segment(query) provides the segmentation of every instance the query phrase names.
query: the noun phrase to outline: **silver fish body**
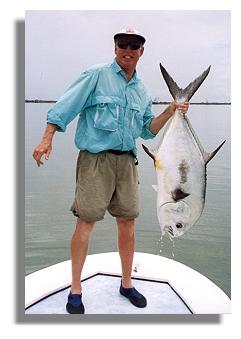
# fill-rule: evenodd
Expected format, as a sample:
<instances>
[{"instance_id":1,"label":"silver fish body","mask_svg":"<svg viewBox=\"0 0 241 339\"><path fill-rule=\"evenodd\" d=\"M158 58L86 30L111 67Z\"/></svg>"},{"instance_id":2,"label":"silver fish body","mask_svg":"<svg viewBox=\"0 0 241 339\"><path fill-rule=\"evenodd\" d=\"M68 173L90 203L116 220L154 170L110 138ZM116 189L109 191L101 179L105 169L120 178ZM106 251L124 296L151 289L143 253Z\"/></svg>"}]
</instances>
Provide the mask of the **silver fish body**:
<instances>
[{"instance_id":1,"label":"silver fish body","mask_svg":"<svg viewBox=\"0 0 241 339\"><path fill-rule=\"evenodd\" d=\"M169 122L169 126L164 135L155 157L155 165L157 177L157 214L162 233L168 232L174 236L180 236L189 229L198 219L203 211L205 199L206 175L206 168L204 159L201 151L189 128L186 118L181 112L177 111Z\"/></svg>"},{"instance_id":2,"label":"silver fish body","mask_svg":"<svg viewBox=\"0 0 241 339\"><path fill-rule=\"evenodd\" d=\"M162 235L167 232L171 237L178 237L182 235L192 227L197 221L202 213L205 203L206 181L206 165L223 145L225 141L212 153L205 152L187 116L181 112L177 110L173 116L168 120L160 141L156 148L153 152L143 145L144 150L153 158L157 177L157 186L153 186L157 192L157 213ZM175 99L181 102L189 100L194 93L204 80L208 73L210 68L194 81L184 90L180 89L165 70L161 65L161 69L170 91Z\"/></svg>"}]
</instances>

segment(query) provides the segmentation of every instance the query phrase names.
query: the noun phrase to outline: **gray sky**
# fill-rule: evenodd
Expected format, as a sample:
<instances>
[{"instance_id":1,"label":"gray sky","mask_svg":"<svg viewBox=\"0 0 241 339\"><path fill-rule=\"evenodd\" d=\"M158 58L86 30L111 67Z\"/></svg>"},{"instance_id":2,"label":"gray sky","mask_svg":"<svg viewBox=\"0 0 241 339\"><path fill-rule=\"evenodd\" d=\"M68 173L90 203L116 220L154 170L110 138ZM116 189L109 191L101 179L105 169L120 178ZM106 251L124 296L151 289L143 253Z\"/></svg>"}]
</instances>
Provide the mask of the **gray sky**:
<instances>
[{"instance_id":1,"label":"gray sky","mask_svg":"<svg viewBox=\"0 0 241 339\"><path fill-rule=\"evenodd\" d=\"M26 11L26 99L58 99L69 85L76 79L83 70L95 64L112 62L114 55L113 34L121 29L131 25L146 37L145 51L137 66L138 75L144 82L152 98L158 97L162 100L171 100L170 95L159 70L160 61L178 84L183 88L211 64L211 71L208 77L193 98L192 101L230 101L230 65L231 61L230 50L231 41L230 30L230 11L212 10L184 10L160 11L162 10L120 11L116 10L102 11Z\"/></svg>"}]
</instances>

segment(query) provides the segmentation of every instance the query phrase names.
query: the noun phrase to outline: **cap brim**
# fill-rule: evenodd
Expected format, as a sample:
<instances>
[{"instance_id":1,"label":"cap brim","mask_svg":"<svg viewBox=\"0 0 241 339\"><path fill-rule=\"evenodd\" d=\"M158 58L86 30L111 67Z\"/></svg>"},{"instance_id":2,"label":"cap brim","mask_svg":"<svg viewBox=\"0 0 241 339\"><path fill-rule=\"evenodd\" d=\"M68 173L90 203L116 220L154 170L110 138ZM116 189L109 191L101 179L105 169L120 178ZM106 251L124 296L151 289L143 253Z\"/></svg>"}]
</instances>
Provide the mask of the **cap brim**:
<instances>
[{"instance_id":1,"label":"cap brim","mask_svg":"<svg viewBox=\"0 0 241 339\"><path fill-rule=\"evenodd\" d=\"M136 34L130 33L132 34L121 33L116 34L114 35L114 39L115 41L119 38L129 36L133 36L138 38L138 41L139 39L141 43L144 44L146 40L145 39L143 36Z\"/></svg>"}]
</instances>

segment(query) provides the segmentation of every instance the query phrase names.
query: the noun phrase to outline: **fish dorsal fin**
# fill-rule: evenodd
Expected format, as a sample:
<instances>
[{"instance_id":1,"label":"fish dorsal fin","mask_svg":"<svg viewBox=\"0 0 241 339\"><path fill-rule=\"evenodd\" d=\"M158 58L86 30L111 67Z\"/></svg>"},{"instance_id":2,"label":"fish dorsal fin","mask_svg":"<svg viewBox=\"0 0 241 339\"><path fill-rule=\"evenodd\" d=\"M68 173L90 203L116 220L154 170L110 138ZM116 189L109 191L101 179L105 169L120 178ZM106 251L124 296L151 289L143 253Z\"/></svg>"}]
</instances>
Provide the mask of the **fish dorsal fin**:
<instances>
[{"instance_id":1,"label":"fish dorsal fin","mask_svg":"<svg viewBox=\"0 0 241 339\"><path fill-rule=\"evenodd\" d=\"M184 89L180 88L177 84L168 73L161 63L160 62L160 66L161 72L167 85L170 92L174 100L178 101L180 100L185 101L185 100L189 101L194 94L201 85L206 78L210 70L211 66L210 66L198 77L193 81Z\"/></svg>"},{"instance_id":2,"label":"fish dorsal fin","mask_svg":"<svg viewBox=\"0 0 241 339\"><path fill-rule=\"evenodd\" d=\"M154 152L150 151L143 143L142 146L144 150L154 161L154 165L155 165L156 159Z\"/></svg>"},{"instance_id":3,"label":"fish dorsal fin","mask_svg":"<svg viewBox=\"0 0 241 339\"><path fill-rule=\"evenodd\" d=\"M183 189L177 188L175 190L171 192L172 197L175 202L176 200L176 202L185 198L190 195L190 194L183 191L181 190Z\"/></svg>"},{"instance_id":4,"label":"fish dorsal fin","mask_svg":"<svg viewBox=\"0 0 241 339\"><path fill-rule=\"evenodd\" d=\"M205 158L204 158L206 166L209 162L217 153L224 144L226 141L227 140L223 141L212 153L205 153Z\"/></svg>"}]
</instances>

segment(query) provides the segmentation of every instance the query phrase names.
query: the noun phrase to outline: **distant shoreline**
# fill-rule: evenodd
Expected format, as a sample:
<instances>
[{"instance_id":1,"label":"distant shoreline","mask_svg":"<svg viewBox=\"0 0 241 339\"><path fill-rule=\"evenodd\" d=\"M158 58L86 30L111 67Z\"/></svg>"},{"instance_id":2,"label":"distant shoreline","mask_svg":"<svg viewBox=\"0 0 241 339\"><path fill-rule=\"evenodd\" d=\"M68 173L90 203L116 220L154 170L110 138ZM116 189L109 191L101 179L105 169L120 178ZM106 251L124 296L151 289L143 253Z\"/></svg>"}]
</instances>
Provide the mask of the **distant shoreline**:
<instances>
[{"instance_id":1,"label":"distant shoreline","mask_svg":"<svg viewBox=\"0 0 241 339\"><path fill-rule=\"evenodd\" d=\"M194 105L231 105L231 102L192 102L189 104ZM25 103L55 103L58 101L54 100L47 100L31 99L32 100L27 99L26 98ZM153 101L152 104L155 105L166 105L171 103L168 101Z\"/></svg>"},{"instance_id":2,"label":"distant shoreline","mask_svg":"<svg viewBox=\"0 0 241 339\"><path fill-rule=\"evenodd\" d=\"M190 105L231 105L231 102L190 102ZM154 105L163 105L170 104L170 102L157 102L155 101L151 103Z\"/></svg>"}]
</instances>

